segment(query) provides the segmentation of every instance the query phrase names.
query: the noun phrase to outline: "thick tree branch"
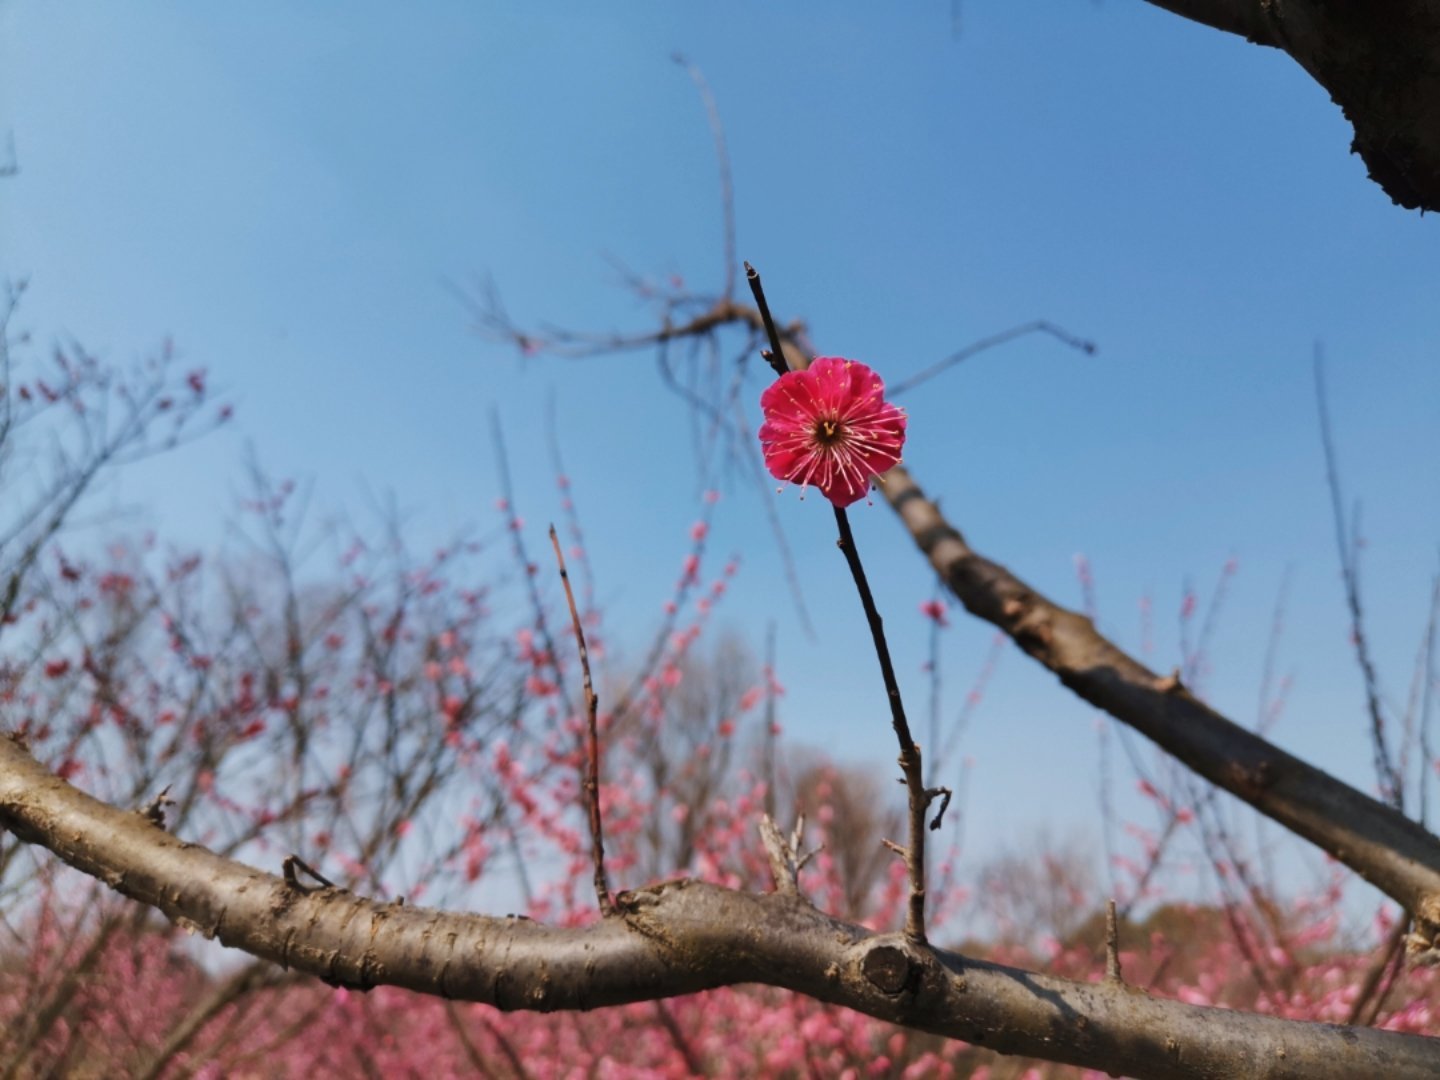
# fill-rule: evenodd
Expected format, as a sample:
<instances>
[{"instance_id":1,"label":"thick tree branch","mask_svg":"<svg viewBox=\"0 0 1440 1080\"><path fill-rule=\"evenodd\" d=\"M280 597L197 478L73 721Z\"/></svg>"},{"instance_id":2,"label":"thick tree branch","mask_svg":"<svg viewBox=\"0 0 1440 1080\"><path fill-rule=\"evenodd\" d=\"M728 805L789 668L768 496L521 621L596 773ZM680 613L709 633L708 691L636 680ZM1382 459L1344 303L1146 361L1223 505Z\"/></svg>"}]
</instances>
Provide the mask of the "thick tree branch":
<instances>
[{"instance_id":1,"label":"thick tree branch","mask_svg":"<svg viewBox=\"0 0 1440 1080\"><path fill-rule=\"evenodd\" d=\"M1440 1068L1440 1041L1411 1035L1292 1021L1155 999L1116 982L1078 983L915 947L897 934L877 934L822 914L794 894L751 895L686 880L617 896L622 915L586 929L553 929L525 919L455 914L372 901L335 888L304 889L182 841L141 818L99 802L46 771L14 739L0 738L0 824L118 890L223 943L340 985L363 989L382 984L514 1010L588 1009L753 982L782 987L879 1018L997 1050L1145 1077L1374 1075L1398 1078L1434 1076Z\"/></svg>"},{"instance_id":2,"label":"thick tree branch","mask_svg":"<svg viewBox=\"0 0 1440 1080\"><path fill-rule=\"evenodd\" d=\"M1339 3L1317 0L1149 0L1153 5L1260 44L1275 46L1290 54L1329 94L1355 129L1352 151L1362 156L1370 176L1394 202L1409 209L1440 210L1440 5L1433 0L1368 0L1364 3Z\"/></svg>"},{"instance_id":3,"label":"thick tree branch","mask_svg":"<svg viewBox=\"0 0 1440 1080\"><path fill-rule=\"evenodd\" d=\"M1214 711L1187 691L1176 676L1159 677L1101 635L1089 618L1054 604L1002 566L976 553L926 496L902 465L884 475L881 490L944 582L969 611L1002 629L1028 654L1056 674L1070 690L1140 732L1196 772L1331 854L1409 909L1431 938L1440 924L1440 839L1398 812L1291 755Z\"/></svg>"},{"instance_id":4,"label":"thick tree branch","mask_svg":"<svg viewBox=\"0 0 1440 1080\"><path fill-rule=\"evenodd\" d=\"M1279 47L1280 43L1276 40L1269 10L1271 6L1259 0L1149 0L1153 5L1196 22L1230 33L1239 35L1256 44Z\"/></svg>"}]
</instances>

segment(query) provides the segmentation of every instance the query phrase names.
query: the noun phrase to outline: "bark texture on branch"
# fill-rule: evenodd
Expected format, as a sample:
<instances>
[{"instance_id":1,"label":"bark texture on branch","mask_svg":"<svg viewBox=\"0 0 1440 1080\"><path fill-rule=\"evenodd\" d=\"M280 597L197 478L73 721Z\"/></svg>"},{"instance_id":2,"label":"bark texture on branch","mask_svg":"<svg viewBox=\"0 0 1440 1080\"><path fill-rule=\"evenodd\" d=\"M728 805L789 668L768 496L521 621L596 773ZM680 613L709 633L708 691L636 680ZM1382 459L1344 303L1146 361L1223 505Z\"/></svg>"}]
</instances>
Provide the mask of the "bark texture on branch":
<instances>
[{"instance_id":1,"label":"bark texture on branch","mask_svg":"<svg viewBox=\"0 0 1440 1080\"><path fill-rule=\"evenodd\" d=\"M1329 0L1149 0L1154 5L1199 22L1287 52L1328 92L1355 130L1352 151L1361 156L1371 177L1395 203L1408 209L1435 210L1440 207L1440 5L1433 0L1367 0L1358 3Z\"/></svg>"},{"instance_id":2,"label":"bark texture on branch","mask_svg":"<svg viewBox=\"0 0 1440 1080\"><path fill-rule=\"evenodd\" d=\"M1090 619L1053 603L1002 566L976 553L901 465L884 475L880 489L943 581L970 612L1002 629L1028 654L1057 675L1062 683L1081 697L1140 732L1185 765L1335 857L1406 907L1417 919L1427 939L1440 925L1440 839L1397 811L1282 750L1226 718L1193 696L1175 676L1158 676L1100 634Z\"/></svg>"},{"instance_id":3,"label":"bark texture on branch","mask_svg":"<svg viewBox=\"0 0 1440 1080\"><path fill-rule=\"evenodd\" d=\"M16 741L0 736L0 825L177 922L231 946L344 986L363 989L383 984L515 1010L570 1010L656 999L727 985L765 982L885 1020L997 1050L1144 1077L1371 1075L1401 1079L1440 1073L1440 1040L1376 1030L1292 1021L1155 999L1115 981L1079 983L970 960L944 951L916 947L899 934L878 934L824 915L795 894L748 894L685 880L617 896L621 916L585 929L556 929L524 919L449 913L372 901L335 888L303 888L179 840L139 816L99 802L46 771Z\"/></svg>"}]
</instances>

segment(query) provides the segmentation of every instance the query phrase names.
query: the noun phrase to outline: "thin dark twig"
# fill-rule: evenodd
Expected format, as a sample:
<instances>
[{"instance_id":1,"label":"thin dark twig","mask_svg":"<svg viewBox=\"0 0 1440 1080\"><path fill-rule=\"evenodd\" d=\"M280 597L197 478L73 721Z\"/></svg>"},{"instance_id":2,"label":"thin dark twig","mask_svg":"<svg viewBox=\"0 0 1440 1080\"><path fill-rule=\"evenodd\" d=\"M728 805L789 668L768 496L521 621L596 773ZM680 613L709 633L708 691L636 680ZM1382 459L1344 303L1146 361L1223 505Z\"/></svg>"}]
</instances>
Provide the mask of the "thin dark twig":
<instances>
[{"instance_id":1,"label":"thin dark twig","mask_svg":"<svg viewBox=\"0 0 1440 1080\"><path fill-rule=\"evenodd\" d=\"M564 462L557 433L556 401L553 391L547 395L546 408L546 438L557 483L562 489L562 509L566 516L568 532L576 547L571 555L577 555L583 577L582 597L586 614L594 611L594 576L573 490Z\"/></svg>"},{"instance_id":2,"label":"thin dark twig","mask_svg":"<svg viewBox=\"0 0 1440 1080\"><path fill-rule=\"evenodd\" d=\"M472 1069L486 1080L491 1080L495 1075L490 1069L483 1055L465 1030L464 1022L454 1001L449 999L445 1003L446 1014L452 1029Z\"/></svg>"},{"instance_id":3,"label":"thin dark twig","mask_svg":"<svg viewBox=\"0 0 1440 1080\"><path fill-rule=\"evenodd\" d=\"M931 603L937 605L931 617L928 632L928 657L927 672L929 679L928 745L933 753L941 744L940 730L942 701L942 681L939 642L943 616L943 583L938 582ZM932 758L929 770L928 782L933 784L941 764L940 760Z\"/></svg>"},{"instance_id":4,"label":"thin dark twig","mask_svg":"<svg viewBox=\"0 0 1440 1080\"><path fill-rule=\"evenodd\" d=\"M941 799L941 804L929 826L932 831L938 830L941 826L944 815L950 804L953 797L953 792L949 787L941 786L925 788L925 800L927 804L937 798Z\"/></svg>"},{"instance_id":5,"label":"thin dark twig","mask_svg":"<svg viewBox=\"0 0 1440 1080\"><path fill-rule=\"evenodd\" d=\"M1433 581L1429 619L1427 623L1423 677L1424 681L1419 721L1419 733L1421 761L1421 777L1419 794L1421 823L1426 824L1428 816L1428 792L1435 759L1430 740L1430 732L1437 678L1436 658L1437 621L1440 621L1440 574Z\"/></svg>"},{"instance_id":6,"label":"thin dark twig","mask_svg":"<svg viewBox=\"0 0 1440 1080\"><path fill-rule=\"evenodd\" d=\"M756 301L770 346L769 350L762 351L762 355L778 375L783 375L789 370L785 360L779 334L765 296L759 273L747 260L744 264L749 285Z\"/></svg>"},{"instance_id":7,"label":"thin dark twig","mask_svg":"<svg viewBox=\"0 0 1440 1080\"><path fill-rule=\"evenodd\" d=\"M697 587L698 577L686 576L672 599L672 603L654 636L645 660L641 663L627 688L616 697L617 703L612 710L612 723L618 726L626 717L639 699L647 680L653 673L671 641L674 628L692 590ZM715 504L707 500L701 510L700 521L706 526L700 533L701 539L693 541L692 553L698 558L704 551L705 542L703 538L708 532Z\"/></svg>"},{"instance_id":8,"label":"thin dark twig","mask_svg":"<svg viewBox=\"0 0 1440 1080\"><path fill-rule=\"evenodd\" d=\"M1271 620L1271 626L1263 661L1255 730L1263 735L1269 727L1273 709L1272 696L1279 649L1284 630L1288 595L1294 565L1286 565Z\"/></svg>"},{"instance_id":9,"label":"thin dark twig","mask_svg":"<svg viewBox=\"0 0 1440 1080\"><path fill-rule=\"evenodd\" d=\"M1118 925L1116 901L1112 898L1107 901L1105 926L1106 932L1106 980L1117 984L1123 981L1118 942Z\"/></svg>"},{"instance_id":10,"label":"thin dark twig","mask_svg":"<svg viewBox=\"0 0 1440 1080\"><path fill-rule=\"evenodd\" d=\"M990 648L949 730L939 743L932 738L930 746L933 767L932 782L936 774L944 772L963 735L968 728L996 671L1000 659L1011 641L1004 633L997 633L992 639Z\"/></svg>"},{"instance_id":11,"label":"thin dark twig","mask_svg":"<svg viewBox=\"0 0 1440 1080\"><path fill-rule=\"evenodd\" d=\"M672 1043L681 1055L691 1076L704 1076L706 1072L702 1061L696 1053L695 1049L680 1027L665 1001L654 1001L653 1006L657 1017L669 1036Z\"/></svg>"},{"instance_id":12,"label":"thin dark twig","mask_svg":"<svg viewBox=\"0 0 1440 1080\"><path fill-rule=\"evenodd\" d=\"M1022 336L1034 333L1044 333L1054 337L1066 345L1092 356L1098 350L1095 343L1077 336L1047 320L1034 320L981 339L959 350L918 373L889 387L888 396L895 397L934 377L976 355Z\"/></svg>"},{"instance_id":13,"label":"thin dark twig","mask_svg":"<svg viewBox=\"0 0 1440 1080\"><path fill-rule=\"evenodd\" d=\"M1398 810L1403 808L1403 779L1399 774L1388 746L1377 671L1372 659L1364 626L1358 567L1358 552L1348 530L1339 475L1338 457L1334 442L1324 375L1323 351L1317 343L1314 355L1314 374L1320 430L1343 582L1351 621L1352 637L1363 679L1368 714L1370 719L1374 761L1382 798Z\"/></svg>"},{"instance_id":14,"label":"thin dark twig","mask_svg":"<svg viewBox=\"0 0 1440 1080\"><path fill-rule=\"evenodd\" d=\"M1405 972L1405 951L1403 946L1396 949L1384 973L1383 980L1378 990L1364 1026L1373 1027L1377 1025L1389 997L1400 977ZM1401 935L1402 944L1408 935Z\"/></svg>"},{"instance_id":15,"label":"thin dark twig","mask_svg":"<svg viewBox=\"0 0 1440 1080\"><path fill-rule=\"evenodd\" d=\"M735 284L735 269L737 262L733 180L724 130L713 94L699 68L681 54L677 53L672 57L676 63L685 69L696 86L706 111L708 123L714 140L720 178L724 236L724 255L725 263L723 296L727 301L733 299Z\"/></svg>"},{"instance_id":16,"label":"thin dark twig","mask_svg":"<svg viewBox=\"0 0 1440 1080\"><path fill-rule=\"evenodd\" d=\"M303 873L318 883L319 888L335 888L334 883L319 873L297 855L291 854L282 861L282 870L285 882L291 887L306 892L313 891L313 887L307 886L300 882L298 874Z\"/></svg>"},{"instance_id":17,"label":"thin dark twig","mask_svg":"<svg viewBox=\"0 0 1440 1080\"><path fill-rule=\"evenodd\" d=\"M610 914L614 909L604 865L604 851L602 825L599 801L599 745L597 725L598 698L593 688L592 676L582 624L556 529L552 524L549 531L572 619L582 673L584 694L588 725L588 763L583 785L585 791L594 865L594 880L597 897L602 914Z\"/></svg>"},{"instance_id":18,"label":"thin dark twig","mask_svg":"<svg viewBox=\"0 0 1440 1080\"><path fill-rule=\"evenodd\" d=\"M1364 977L1354 1000L1346 1022L1351 1025L1367 1022L1361 1019L1370 1006L1375 1006L1368 1023L1373 1024L1382 1004L1380 994L1382 981L1393 965L1403 960L1404 951L1403 947L1410 925L1410 919L1401 912L1382 946L1376 959Z\"/></svg>"},{"instance_id":19,"label":"thin dark twig","mask_svg":"<svg viewBox=\"0 0 1440 1080\"><path fill-rule=\"evenodd\" d=\"M765 814L773 820L776 810L776 760L777 746L775 712L775 695L773 691L774 673L776 661L776 643L775 624L772 619L767 625L765 655L764 677L766 681L763 742L764 748L764 763L766 787L764 801Z\"/></svg>"},{"instance_id":20,"label":"thin dark twig","mask_svg":"<svg viewBox=\"0 0 1440 1080\"><path fill-rule=\"evenodd\" d=\"M909 842L904 854L907 871L910 879L910 895L905 930L906 936L916 943L925 942L925 818L929 800L923 779L920 749L911 734L883 628L883 621L876 607L845 510L840 507L833 507L839 534L838 542L856 585L869 626L891 710L892 724L900 746L899 762L909 795Z\"/></svg>"},{"instance_id":21,"label":"thin dark twig","mask_svg":"<svg viewBox=\"0 0 1440 1080\"><path fill-rule=\"evenodd\" d=\"M497 469L510 528L512 548L525 583L535 625L548 656L558 684L562 678L559 653L549 627L544 605L540 596L537 580L524 540L523 532L519 525L505 439L498 412L492 409L490 417Z\"/></svg>"}]
</instances>

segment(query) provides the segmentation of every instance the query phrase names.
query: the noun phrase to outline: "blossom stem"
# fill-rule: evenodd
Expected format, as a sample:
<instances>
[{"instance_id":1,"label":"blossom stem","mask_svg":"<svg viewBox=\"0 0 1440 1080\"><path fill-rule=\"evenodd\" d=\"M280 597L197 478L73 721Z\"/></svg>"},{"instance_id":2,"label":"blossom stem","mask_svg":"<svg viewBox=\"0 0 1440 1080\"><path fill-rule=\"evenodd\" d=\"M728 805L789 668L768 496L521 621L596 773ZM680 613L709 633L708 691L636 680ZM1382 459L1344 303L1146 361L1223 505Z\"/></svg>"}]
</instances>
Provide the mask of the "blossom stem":
<instances>
[{"instance_id":1,"label":"blossom stem","mask_svg":"<svg viewBox=\"0 0 1440 1080\"><path fill-rule=\"evenodd\" d=\"M915 742L909 726L883 627L883 620L876 606L845 509L833 507L839 534L837 544L845 558L860 597L870 630L890 706L892 723L900 748L899 762L908 792L908 845L903 851L910 887L910 892L905 929L905 936L917 944L925 944L925 910L926 888L925 855L926 812L933 795L924 785L920 748Z\"/></svg>"}]
</instances>

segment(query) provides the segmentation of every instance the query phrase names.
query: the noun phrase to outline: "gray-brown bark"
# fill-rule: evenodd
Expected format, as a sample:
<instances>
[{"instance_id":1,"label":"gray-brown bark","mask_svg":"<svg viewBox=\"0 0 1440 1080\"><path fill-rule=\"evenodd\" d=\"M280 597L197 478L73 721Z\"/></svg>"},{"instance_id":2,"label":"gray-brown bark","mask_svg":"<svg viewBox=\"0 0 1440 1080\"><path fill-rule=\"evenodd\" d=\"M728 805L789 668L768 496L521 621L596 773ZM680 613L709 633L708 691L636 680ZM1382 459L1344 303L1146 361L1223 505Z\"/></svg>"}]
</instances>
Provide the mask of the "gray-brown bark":
<instances>
[{"instance_id":1,"label":"gray-brown bark","mask_svg":"<svg viewBox=\"0 0 1440 1080\"><path fill-rule=\"evenodd\" d=\"M515 1010L588 1009L746 983L775 985L890 1021L998 1050L1140 1076L1167 1077L1373 1075L1397 1078L1434 1076L1440 1069L1440 1040L1369 1029L1289 1021L1156 999L1114 981L1078 983L967 959L952 953L913 946L900 934L877 934L822 914L794 893L748 894L690 881L673 882L617 897L621 914L586 929L553 929L525 919L449 913L376 902L334 888L307 889L227 859L170 835L136 814L102 804L49 773L12 739L0 738L0 824L131 898L152 905L176 922L260 957L354 988L388 985Z\"/></svg>"},{"instance_id":2,"label":"gray-brown bark","mask_svg":"<svg viewBox=\"0 0 1440 1080\"><path fill-rule=\"evenodd\" d=\"M1056 605L1003 567L974 552L901 465L884 475L880 489L943 581L970 612L1002 629L1028 654L1049 669L1073 692L1139 731L1191 769L1334 856L1406 907L1419 921L1422 934L1431 938L1440 922L1440 839L1398 812L1286 752L1222 716L1189 693L1176 677L1155 674L1100 634L1090 619Z\"/></svg>"},{"instance_id":3,"label":"gray-brown bark","mask_svg":"<svg viewBox=\"0 0 1440 1080\"><path fill-rule=\"evenodd\" d=\"M1440 207L1440 5L1431 0L1369 0L1363 3L1338 3L1327 0L1150 0L1155 6L1290 54L1329 94L1355 129L1352 148L1364 161L1370 176L1394 202L1409 209L1434 210Z\"/></svg>"}]
</instances>

